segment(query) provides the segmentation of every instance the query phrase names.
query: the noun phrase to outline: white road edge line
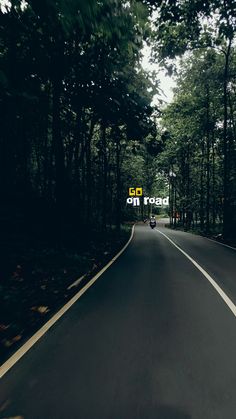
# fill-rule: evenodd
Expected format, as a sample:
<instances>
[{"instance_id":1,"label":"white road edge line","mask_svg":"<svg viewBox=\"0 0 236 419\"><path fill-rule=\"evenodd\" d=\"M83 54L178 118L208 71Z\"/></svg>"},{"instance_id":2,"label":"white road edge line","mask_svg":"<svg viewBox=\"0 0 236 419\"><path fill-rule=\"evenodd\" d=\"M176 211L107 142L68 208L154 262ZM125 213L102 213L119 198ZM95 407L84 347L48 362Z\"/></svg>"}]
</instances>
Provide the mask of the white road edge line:
<instances>
[{"instance_id":1,"label":"white road edge line","mask_svg":"<svg viewBox=\"0 0 236 419\"><path fill-rule=\"evenodd\" d=\"M185 232L185 233L194 235L195 236L201 237L213 242L225 247L227 247L235 251L236 251L236 247L233 247L224 243L222 243L216 240L210 238L203 235L195 234L191 232L187 231L189 232ZM178 230L181 231L183 232L183 230Z\"/></svg>"},{"instance_id":2,"label":"white road edge line","mask_svg":"<svg viewBox=\"0 0 236 419\"><path fill-rule=\"evenodd\" d=\"M128 246L133 238L135 225L133 225L130 237L128 241L122 249L93 277L73 298L67 303L42 327L24 344L3 364L0 367L0 379L21 359L50 328L62 317L81 296L93 285L96 281L115 261L124 251Z\"/></svg>"},{"instance_id":3,"label":"white road edge line","mask_svg":"<svg viewBox=\"0 0 236 419\"><path fill-rule=\"evenodd\" d=\"M201 236L206 238L210 241L216 243L220 245L231 249L235 251L236 251L236 248L229 245L225 244L213 239L207 238L209 237Z\"/></svg>"},{"instance_id":4,"label":"white road edge line","mask_svg":"<svg viewBox=\"0 0 236 419\"><path fill-rule=\"evenodd\" d=\"M226 294L215 281L196 261L183 250L172 240L165 234L159 230L155 229L158 232L162 235L168 240L169 240L171 244L175 246L186 258L190 260L193 264L205 277L211 284L215 289L234 315L236 318L236 307L229 297Z\"/></svg>"}]
</instances>

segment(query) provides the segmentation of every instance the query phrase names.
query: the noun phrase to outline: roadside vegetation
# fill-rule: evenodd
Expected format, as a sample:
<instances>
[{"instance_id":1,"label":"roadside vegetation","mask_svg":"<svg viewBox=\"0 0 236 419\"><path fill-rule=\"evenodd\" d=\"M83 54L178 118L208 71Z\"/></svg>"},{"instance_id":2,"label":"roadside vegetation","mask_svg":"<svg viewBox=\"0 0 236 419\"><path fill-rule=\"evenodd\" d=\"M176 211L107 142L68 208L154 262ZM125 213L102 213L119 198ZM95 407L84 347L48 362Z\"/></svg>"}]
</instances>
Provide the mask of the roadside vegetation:
<instances>
[{"instance_id":1,"label":"roadside vegetation","mask_svg":"<svg viewBox=\"0 0 236 419\"><path fill-rule=\"evenodd\" d=\"M155 139L155 125L150 117L153 111L151 104L152 98L157 89L157 82L142 69L140 62L143 39L147 40L151 33L147 7L137 2L128 3L113 1L75 1L41 2L33 1L1 1L0 26L1 33L0 76L0 112L1 116L0 169L1 204L0 211L1 237L0 294L0 359L15 348L72 295L79 287L66 288L82 275L87 274L80 286L115 254L129 238L130 228L123 221L130 221L129 214L125 214L125 204L128 187L132 185L139 169L139 161L145 159L146 152L145 139L148 135Z\"/></svg>"},{"instance_id":2,"label":"roadside vegetation","mask_svg":"<svg viewBox=\"0 0 236 419\"><path fill-rule=\"evenodd\" d=\"M211 0L207 1L103 0L40 1L36 0L1 0L0 5L0 185L1 195L0 218L1 237L0 244L0 361L10 353L71 296L79 287L68 288L77 278L86 274L80 286L115 254L128 239L132 222L145 217L152 211L160 215L163 210L148 207L144 212L125 205L129 187L142 187L147 196L170 196L169 214L172 226L196 230L209 235L219 235L226 242L235 243L236 231L236 120L235 80L236 74L235 33L236 11L234 1ZM158 101L159 81L156 73L144 71L141 65L143 44L152 45L153 59L176 77L177 85L173 101L167 106Z\"/></svg>"}]
</instances>

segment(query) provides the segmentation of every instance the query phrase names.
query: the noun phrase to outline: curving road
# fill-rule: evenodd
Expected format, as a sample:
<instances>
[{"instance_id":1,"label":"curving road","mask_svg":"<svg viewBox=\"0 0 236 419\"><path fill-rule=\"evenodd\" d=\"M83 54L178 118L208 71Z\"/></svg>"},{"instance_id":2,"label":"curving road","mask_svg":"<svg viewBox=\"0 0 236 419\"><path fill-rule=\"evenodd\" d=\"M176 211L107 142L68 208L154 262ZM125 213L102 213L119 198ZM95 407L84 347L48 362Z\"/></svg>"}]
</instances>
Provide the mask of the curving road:
<instances>
[{"instance_id":1,"label":"curving road","mask_svg":"<svg viewBox=\"0 0 236 419\"><path fill-rule=\"evenodd\" d=\"M233 307L236 302L236 251L204 238L158 226L158 230L152 230L146 225L136 225L133 241L121 256L73 306L56 324L0 381L0 418L18 417L28 419L230 419L236 418L236 317L210 282L189 259L162 234L166 235L204 269L229 297Z\"/></svg>"}]
</instances>

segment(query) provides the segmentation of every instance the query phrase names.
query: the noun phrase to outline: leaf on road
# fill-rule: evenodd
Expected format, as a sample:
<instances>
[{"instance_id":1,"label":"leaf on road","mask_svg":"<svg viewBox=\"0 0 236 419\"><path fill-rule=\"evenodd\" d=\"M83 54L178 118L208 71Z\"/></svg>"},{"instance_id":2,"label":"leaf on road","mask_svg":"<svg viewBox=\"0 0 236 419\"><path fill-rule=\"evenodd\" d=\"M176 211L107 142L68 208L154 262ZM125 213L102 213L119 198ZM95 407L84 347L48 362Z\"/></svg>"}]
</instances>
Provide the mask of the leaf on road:
<instances>
[{"instance_id":1,"label":"leaf on road","mask_svg":"<svg viewBox=\"0 0 236 419\"><path fill-rule=\"evenodd\" d=\"M46 306L34 306L30 308L32 309L30 310L37 312L41 314L45 314L51 310Z\"/></svg>"},{"instance_id":2,"label":"leaf on road","mask_svg":"<svg viewBox=\"0 0 236 419\"><path fill-rule=\"evenodd\" d=\"M22 416L15 416L13 417L6 417L2 419L24 419L24 417Z\"/></svg>"},{"instance_id":3,"label":"leaf on road","mask_svg":"<svg viewBox=\"0 0 236 419\"><path fill-rule=\"evenodd\" d=\"M13 344L14 343L10 340L4 339L2 341L3 345L7 348L10 348Z\"/></svg>"},{"instance_id":4,"label":"leaf on road","mask_svg":"<svg viewBox=\"0 0 236 419\"><path fill-rule=\"evenodd\" d=\"M19 341L20 339L21 341L22 336L20 335L16 335L16 336L12 338L12 342L14 343Z\"/></svg>"},{"instance_id":5,"label":"leaf on road","mask_svg":"<svg viewBox=\"0 0 236 419\"><path fill-rule=\"evenodd\" d=\"M10 404L10 399L6 399L0 406L0 412L3 412L5 409L6 411L6 409Z\"/></svg>"},{"instance_id":6,"label":"leaf on road","mask_svg":"<svg viewBox=\"0 0 236 419\"><path fill-rule=\"evenodd\" d=\"M7 330L10 326L11 325L0 324L0 332Z\"/></svg>"}]
</instances>

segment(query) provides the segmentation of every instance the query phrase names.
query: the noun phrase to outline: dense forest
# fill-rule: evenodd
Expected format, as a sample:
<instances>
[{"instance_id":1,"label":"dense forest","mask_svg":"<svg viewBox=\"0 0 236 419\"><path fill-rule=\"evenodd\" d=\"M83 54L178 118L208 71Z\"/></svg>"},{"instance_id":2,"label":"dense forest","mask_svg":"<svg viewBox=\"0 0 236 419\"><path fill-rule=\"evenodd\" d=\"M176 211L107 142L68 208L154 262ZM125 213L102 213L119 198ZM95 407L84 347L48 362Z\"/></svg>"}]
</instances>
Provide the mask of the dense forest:
<instances>
[{"instance_id":1,"label":"dense forest","mask_svg":"<svg viewBox=\"0 0 236 419\"><path fill-rule=\"evenodd\" d=\"M194 227L205 234L210 235L217 232L219 237L235 243L236 227L236 167L235 144L235 47L236 9L234 1L218 1L194 2L162 2L159 9L159 19L157 23L154 54L167 68L171 72L176 71L176 62L172 59L178 57L175 95L172 103L164 110L161 122L162 133L165 141L165 148L159 159L159 165L169 177L170 189L170 221L173 226L180 224L187 230Z\"/></svg>"},{"instance_id":2,"label":"dense forest","mask_svg":"<svg viewBox=\"0 0 236 419\"><path fill-rule=\"evenodd\" d=\"M22 279L22 261L27 260L23 252L33 248L56 248L65 253L67 248L72 247L79 253L94 237L93 250L112 230L118 238L125 222L132 222L145 215L126 206L128 187L143 187L146 194L160 196L170 195L169 213L171 226L175 228L193 229L210 236L215 235L227 242L236 243L236 51L235 47L236 3L230 0L169 0L165 1L155 0L69 0L0 0L0 180L1 196L0 217L2 262L0 282L15 269L13 277ZM142 68L143 45L152 47L152 60L177 80L172 103L161 102L158 75Z\"/></svg>"},{"instance_id":3,"label":"dense forest","mask_svg":"<svg viewBox=\"0 0 236 419\"><path fill-rule=\"evenodd\" d=\"M143 42L149 43L152 34L148 6L139 2L79 0L37 0L27 1L0 1L0 113L1 117L0 148L0 183L1 191L0 224L1 235L0 246L1 259L0 270L0 359L5 357L8 349L13 347L35 329L50 315L76 292L79 287L70 285L81 276L85 281L115 254L130 236L130 226L124 226L124 221L133 221L135 213L126 210L127 187L146 184L145 164L151 164L150 152L155 154L156 127L153 116L159 112L151 106L153 96L158 90L158 82L152 75L144 71L141 65Z\"/></svg>"},{"instance_id":4,"label":"dense forest","mask_svg":"<svg viewBox=\"0 0 236 419\"><path fill-rule=\"evenodd\" d=\"M2 118L0 144L1 222L7 235L11 229L37 230L61 242L65 236L77 230L88 232L93 226L104 231L113 225L119 230L122 221L133 216L125 207L127 187L141 185L148 193L155 192L156 180L161 174L170 184L170 215L174 225L181 224L187 229L196 224L205 232L222 230L225 239L234 238L236 221L235 210L235 55L234 40L236 12L234 2L226 1L189 2L185 1L126 1L106 0L101 2L76 0L55 2L48 0L42 1L1 1L0 105ZM177 73L177 85L173 102L166 107L152 107L152 99L158 92L158 80L155 74L145 72L141 65L143 42L153 47L153 59L173 74ZM176 71L176 57L181 57Z\"/></svg>"},{"instance_id":5,"label":"dense forest","mask_svg":"<svg viewBox=\"0 0 236 419\"><path fill-rule=\"evenodd\" d=\"M236 184L235 180L236 172L235 143L235 87L234 83L235 73L235 51L231 51L231 57L228 81L227 96L227 105L225 109L224 86L224 76L225 58L222 52L209 49L204 51L197 51L185 59L181 63L174 100L165 110L162 122L166 140L165 150L162 154L160 162L170 173L172 211L173 217L172 222L175 226L179 220L187 229L194 226L207 234L214 232L223 232L225 239L234 240L236 220Z\"/></svg>"},{"instance_id":6,"label":"dense forest","mask_svg":"<svg viewBox=\"0 0 236 419\"><path fill-rule=\"evenodd\" d=\"M152 111L150 104L156 83L141 69L140 58L143 39L149 38L149 27L145 8L139 4L126 5L121 2L109 1L103 3L78 1L64 2L16 2L8 3L1 15L1 114L3 118L1 126L1 193L5 210L27 214L27 223L37 221L45 231L51 228L58 241L63 237L63 231L71 224L87 231L95 223L105 230L108 224L115 224L119 230L121 219L121 206L124 190L123 185L129 181L129 173L124 177L122 168L127 166L149 132L155 134L155 127L150 118Z\"/></svg>"}]
</instances>

